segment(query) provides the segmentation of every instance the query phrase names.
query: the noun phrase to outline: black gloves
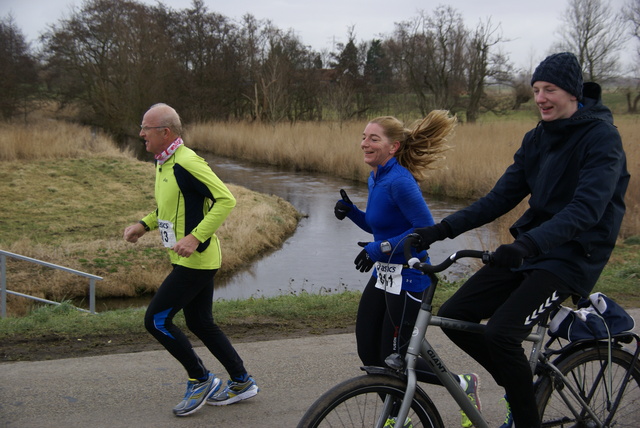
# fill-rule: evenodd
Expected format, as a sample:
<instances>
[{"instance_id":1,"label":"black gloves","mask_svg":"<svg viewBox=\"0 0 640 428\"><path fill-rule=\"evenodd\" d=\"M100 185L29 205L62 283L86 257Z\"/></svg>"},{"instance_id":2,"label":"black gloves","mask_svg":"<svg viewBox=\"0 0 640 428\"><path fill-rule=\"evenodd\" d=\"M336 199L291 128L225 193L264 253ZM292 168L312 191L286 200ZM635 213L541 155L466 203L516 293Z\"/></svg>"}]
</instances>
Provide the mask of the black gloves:
<instances>
[{"instance_id":1,"label":"black gloves","mask_svg":"<svg viewBox=\"0 0 640 428\"><path fill-rule=\"evenodd\" d=\"M498 267L513 268L520 267L524 258L532 257L537 255L538 251L533 241L525 236L516 240L511 244L502 245L497 248L493 256L491 264Z\"/></svg>"},{"instance_id":2,"label":"black gloves","mask_svg":"<svg viewBox=\"0 0 640 428\"><path fill-rule=\"evenodd\" d=\"M355 266L358 271L362 272L369 272L375 263L370 257L366 249L363 249L358 255L354 261ZM369 243L365 242L357 242L362 247L364 247Z\"/></svg>"},{"instance_id":3,"label":"black gloves","mask_svg":"<svg viewBox=\"0 0 640 428\"><path fill-rule=\"evenodd\" d=\"M347 195L345 190L341 189L340 192L342 199L337 202L334 209L334 213L337 219L342 220L346 217L349 212L353 208L353 204Z\"/></svg>"},{"instance_id":4,"label":"black gloves","mask_svg":"<svg viewBox=\"0 0 640 428\"><path fill-rule=\"evenodd\" d=\"M434 242L443 240L446 238L451 237L452 232L448 224L442 222L431 226L422 228L418 228L414 229L414 233L420 236L420 242L415 243L414 245L418 251L427 250Z\"/></svg>"}]
</instances>

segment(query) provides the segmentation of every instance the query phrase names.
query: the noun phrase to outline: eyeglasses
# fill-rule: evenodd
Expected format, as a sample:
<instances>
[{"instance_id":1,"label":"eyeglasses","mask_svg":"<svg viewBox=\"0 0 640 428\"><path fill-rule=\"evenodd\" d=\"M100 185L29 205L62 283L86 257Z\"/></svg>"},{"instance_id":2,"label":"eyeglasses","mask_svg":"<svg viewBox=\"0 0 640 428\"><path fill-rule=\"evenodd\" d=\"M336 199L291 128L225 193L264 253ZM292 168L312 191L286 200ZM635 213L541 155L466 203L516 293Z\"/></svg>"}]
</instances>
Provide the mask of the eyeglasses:
<instances>
[{"instance_id":1,"label":"eyeglasses","mask_svg":"<svg viewBox=\"0 0 640 428\"><path fill-rule=\"evenodd\" d=\"M158 129L169 128L166 126L146 126L140 125L141 130L145 132L146 132L151 129Z\"/></svg>"}]
</instances>

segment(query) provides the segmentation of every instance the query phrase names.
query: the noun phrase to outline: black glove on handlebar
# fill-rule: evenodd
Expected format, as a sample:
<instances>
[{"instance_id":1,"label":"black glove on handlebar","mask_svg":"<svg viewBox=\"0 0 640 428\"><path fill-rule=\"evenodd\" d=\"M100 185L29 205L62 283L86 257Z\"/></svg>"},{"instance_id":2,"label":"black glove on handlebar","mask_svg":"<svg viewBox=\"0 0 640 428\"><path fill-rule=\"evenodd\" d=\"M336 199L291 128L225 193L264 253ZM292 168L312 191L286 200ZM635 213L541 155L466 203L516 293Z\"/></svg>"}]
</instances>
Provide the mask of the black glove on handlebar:
<instances>
[{"instance_id":1,"label":"black glove on handlebar","mask_svg":"<svg viewBox=\"0 0 640 428\"><path fill-rule=\"evenodd\" d=\"M449 224L441 222L432 226L422 228L418 228L414 229L414 233L420 237L420 240L414 244L415 248L419 251L429 249L430 245L437 241L443 240L452 234Z\"/></svg>"},{"instance_id":2,"label":"black glove on handlebar","mask_svg":"<svg viewBox=\"0 0 640 428\"><path fill-rule=\"evenodd\" d=\"M361 272L369 272L375 263L371 258L365 248L358 255L354 261L357 270ZM358 242L358 246L359 245L363 247L367 245L367 242Z\"/></svg>"},{"instance_id":3,"label":"black glove on handlebar","mask_svg":"<svg viewBox=\"0 0 640 428\"><path fill-rule=\"evenodd\" d=\"M342 199L337 202L334 209L334 213L337 219L342 220L346 217L353 207L353 204L349 198L345 190L341 189L340 192Z\"/></svg>"},{"instance_id":4,"label":"black glove on handlebar","mask_svg":"<svg viewBox=\"0 0 640 428\"><path fill-rule=\"evenodd\" d=\"M498 267L512 268L516 268L522 265L524 258L532 257L538 254L537 249L532 241L528 239L519 239L510 244L501 245L497 248L492 259L491 264Z\"/></svg>"}]
</instances>

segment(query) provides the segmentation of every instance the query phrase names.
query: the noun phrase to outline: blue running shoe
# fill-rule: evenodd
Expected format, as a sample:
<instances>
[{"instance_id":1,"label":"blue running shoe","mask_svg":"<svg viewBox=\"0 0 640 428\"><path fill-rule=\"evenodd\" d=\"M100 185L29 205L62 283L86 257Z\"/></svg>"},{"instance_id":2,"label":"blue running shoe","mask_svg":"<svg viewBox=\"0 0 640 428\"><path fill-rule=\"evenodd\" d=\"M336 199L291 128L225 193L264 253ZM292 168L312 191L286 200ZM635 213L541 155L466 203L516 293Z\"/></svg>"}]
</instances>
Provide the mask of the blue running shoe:
<instances>
[{"instance_id":1,"label":"blue running shoe","mask_svg":"<svg viewBox=\"0 0 640 428\"><path fill-rule=\"evenodd\" d=\"M503 401L506 407L507 412L505 418L504 423L499 427L502 428L512 428L513 426L513 418L511 408L506 396L506 394L503 399L500 401Z\"/></svg>"},{"instance_id":2,"label":"blue running shoe","mask_svg":"<svg viewBox=\"0 0 640 428\"><path fill-rule=\"evenodd\" d=\"M469 399L475 406L481 412L481 405L478 393L480 386L480 382L479 378L476 374L472 373L470 374L465 374L461 375L467 383L465 391ZM464 411L460 410L461 416L461 426L464 428L468 428L473 426L473 424Z\"/></svg>"},{"instance_id":3,"label":"blue running shoe","mask_svg":"<svg viewBox=\"0 0 640 428\"><path fill-rule=\"evenodd\" d=\"M207 400L207 404L217 406L233 404L239 401L248 399L254 396L259 392L259 388L253 378L249 377L246 382L238 382L229 380L225 389L211 396Z\"/></svg>"},{"instance_id":4,"label":"blue running shoe","mask_svg":"<svg viewBox=\"0 0 640 428\"><path fill-rule=\"evenodd\" d=\"M221 380L209 372L207 380L200 382L195 379L188 379L186 391L183 400L178 405L173 408L173 413L177 416L186 416L195 412L199 409L206 403L206 399L217 392L220 388L221 384Z\"/></svg>"}]
</instances>

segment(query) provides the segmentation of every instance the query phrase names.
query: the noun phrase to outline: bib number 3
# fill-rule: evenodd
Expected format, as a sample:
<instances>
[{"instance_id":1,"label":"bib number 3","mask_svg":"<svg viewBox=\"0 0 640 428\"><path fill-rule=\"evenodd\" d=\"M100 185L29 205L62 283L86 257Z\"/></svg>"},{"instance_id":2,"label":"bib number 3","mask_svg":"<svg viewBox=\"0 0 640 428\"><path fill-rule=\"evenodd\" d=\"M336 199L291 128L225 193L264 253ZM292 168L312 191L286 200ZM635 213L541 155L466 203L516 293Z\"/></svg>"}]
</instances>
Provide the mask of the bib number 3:
<instances>
[{"instance_id":1,"label":"bib number 3","mask_svg":"<svg viewBox=\"0 0 640 428\"><path fill-rule=\"evenodd\" d=\"M169 221L163 220L158 220L158 225L160 233L160 236L163 246L167 248L173 248L177 242L173 223Z\"/></svg>"},{"instance_id":2,"label":"bib number 3","mask_svg":"<svg viewBox=\"0 0 640 428\"><path fill-rule=\"evenodd\" d=\"M402 274L403 264L394 264L378 262L376 264L377 275L378 277L376 284L376 288L378 288L395 295L399 295L402 287Z\"/></svg>"}]
</instances>

